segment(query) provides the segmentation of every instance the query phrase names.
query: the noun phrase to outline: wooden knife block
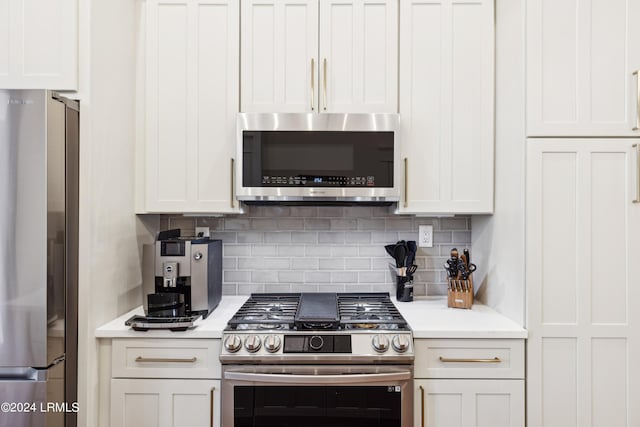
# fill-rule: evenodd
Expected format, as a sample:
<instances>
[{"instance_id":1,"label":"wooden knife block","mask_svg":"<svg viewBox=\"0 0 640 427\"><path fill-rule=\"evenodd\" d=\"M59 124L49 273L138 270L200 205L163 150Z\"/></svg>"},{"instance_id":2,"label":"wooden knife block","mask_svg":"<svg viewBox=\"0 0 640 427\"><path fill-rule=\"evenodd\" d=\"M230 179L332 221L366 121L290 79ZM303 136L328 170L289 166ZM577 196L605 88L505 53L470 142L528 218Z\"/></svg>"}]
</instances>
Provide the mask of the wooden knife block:
<instances>
[{"instance_id":1,"label":"wooden knife block","mask_svg":"<svg viewBox=\"0 0 640 427\"><path fill-rule=\"evenodd\" d=\"M473 304L473 284L472 275L466 280L448 278L448 297L447 302L449 308L455 308L470 309Z\"/></svg>"}]
</instances>

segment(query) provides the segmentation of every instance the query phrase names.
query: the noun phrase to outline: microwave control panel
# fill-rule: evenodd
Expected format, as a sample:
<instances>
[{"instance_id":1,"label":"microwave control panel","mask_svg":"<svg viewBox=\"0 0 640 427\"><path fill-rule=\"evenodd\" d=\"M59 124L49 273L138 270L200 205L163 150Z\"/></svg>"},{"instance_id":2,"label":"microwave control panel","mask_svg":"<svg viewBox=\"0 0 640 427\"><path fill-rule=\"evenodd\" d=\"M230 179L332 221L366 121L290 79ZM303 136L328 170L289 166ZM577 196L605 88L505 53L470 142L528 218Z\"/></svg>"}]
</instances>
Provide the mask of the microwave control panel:
<instances>
[{"instance_id":1,"label":"microwave control panel","mask_svg":"<svg viewBox=\"0 0 640 427\"><path fill-rule=\"evenodd\" d=\"M334 176L306 175L286 176L264 175L262 178L262 186L286 186L325 187L375 187L375 176Z\"/></svg>"}]
</instances>

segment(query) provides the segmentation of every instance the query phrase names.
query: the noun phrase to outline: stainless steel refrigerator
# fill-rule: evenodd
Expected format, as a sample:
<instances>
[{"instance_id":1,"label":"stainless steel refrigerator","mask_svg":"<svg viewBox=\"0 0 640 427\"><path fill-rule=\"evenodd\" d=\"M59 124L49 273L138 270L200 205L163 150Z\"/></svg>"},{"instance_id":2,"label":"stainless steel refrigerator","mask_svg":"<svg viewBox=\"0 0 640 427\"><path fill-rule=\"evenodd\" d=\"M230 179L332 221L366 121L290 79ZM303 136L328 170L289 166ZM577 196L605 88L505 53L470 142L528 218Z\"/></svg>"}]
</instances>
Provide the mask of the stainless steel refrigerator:
<instances>
[{"instance_id":1,"label":"stainless steel refrigerator","mask_svg":"<svg viewBox=\"0 0 640 427\"><path fill-rule=\"evenodd\" d=\"M55 93L43 90L0 90L0 404L0 427L75 426L77 413L77 356L78 210L79 114L79 104Z\"/></svg>"}]
</instances>

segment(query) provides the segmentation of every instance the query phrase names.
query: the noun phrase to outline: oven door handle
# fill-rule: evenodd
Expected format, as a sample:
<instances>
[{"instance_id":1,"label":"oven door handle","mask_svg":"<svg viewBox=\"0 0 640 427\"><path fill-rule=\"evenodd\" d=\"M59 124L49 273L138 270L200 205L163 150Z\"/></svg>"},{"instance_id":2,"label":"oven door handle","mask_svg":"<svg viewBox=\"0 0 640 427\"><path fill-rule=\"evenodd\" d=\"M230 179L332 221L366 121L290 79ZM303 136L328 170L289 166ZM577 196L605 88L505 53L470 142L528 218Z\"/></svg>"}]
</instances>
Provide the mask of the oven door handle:
<instances>
[{"instance_id":1,"label":"oven door handle","mask_svg":"<svg viewBox=\"0 0 640 427\"><path fill-rule=\"evenodd\" d=\"M412 376L410 371L402 371L394 373L360 374L318 375L269 374L236 372L225 372L224 379L229 380L267 383L290 384L298 384L302 383L311 384L343 384L366 383L397 381L403 381L410 380Z\"/></svg>"}]
</instances>

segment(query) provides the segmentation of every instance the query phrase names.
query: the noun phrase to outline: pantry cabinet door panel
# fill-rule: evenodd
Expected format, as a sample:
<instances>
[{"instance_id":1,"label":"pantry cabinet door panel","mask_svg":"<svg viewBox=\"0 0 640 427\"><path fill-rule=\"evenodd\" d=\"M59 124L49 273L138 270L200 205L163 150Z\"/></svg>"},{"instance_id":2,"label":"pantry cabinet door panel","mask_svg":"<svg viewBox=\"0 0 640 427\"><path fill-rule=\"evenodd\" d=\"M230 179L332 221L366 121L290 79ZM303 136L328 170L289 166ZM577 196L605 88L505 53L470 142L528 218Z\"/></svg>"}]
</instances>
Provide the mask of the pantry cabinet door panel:
<instances>
[{"instance_id":1,"label":"pantry cabinet door panel","mask_svg":"<svg viewBox=\"0 0 640 427\"><path fill-rule=\"evenodd\" d=\"M242 3L241 22L242 33L241 60L242 104L240 109L244 112L308 112L317 110L318 66L318 0L296 0L274 1L250 0Z\"/></svg>"},{"instance_id":2,"label":"pantry cabinet door panel","mask_svg":"<svg viewBox=\"0 0 640 427\"><path fill-rule=\"evenodd\" d=\"M527 162L527 328L529 332L527 351L528 425L534 427L601 425L627 427L636 426L640 420L640 410L634 403L640 396L640 371L631 361L640 358L640 316L633 308L640 302L640 289L637 285L640 271L640 203L636 203L640 182L639 139L532 139L528 141Z\"/></svg>"},{"instance_id":3,"label":"pantry cabinet door panel","mask_svg":"<svg viewBox=\"0 0 640 427\"><path fill-rule=\"evenodd\" d=\"M640 131L634 131L638 115L637 100L637 79L632 73L640 67L640 30L637 25L640 15L640 0L534 0L527 2L527 115L527 132L529 136L627 136L638 135Z\"/></svg>"}]
</instances>

